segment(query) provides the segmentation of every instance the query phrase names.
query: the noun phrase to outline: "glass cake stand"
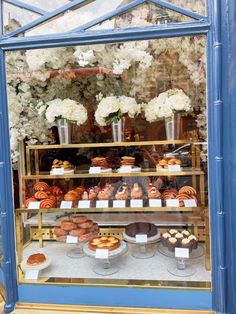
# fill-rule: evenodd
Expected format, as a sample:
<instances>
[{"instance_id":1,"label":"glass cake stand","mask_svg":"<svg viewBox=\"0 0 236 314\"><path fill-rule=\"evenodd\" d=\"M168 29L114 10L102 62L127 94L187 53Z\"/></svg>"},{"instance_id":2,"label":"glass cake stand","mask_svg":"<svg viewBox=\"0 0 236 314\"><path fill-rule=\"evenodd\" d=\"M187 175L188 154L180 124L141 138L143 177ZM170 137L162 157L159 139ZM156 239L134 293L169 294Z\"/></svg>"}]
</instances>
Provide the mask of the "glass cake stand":
<instances>
[{"instance_id":1,"label":"glass cake stand","mask_svg":"<svg viewBox=\"0 0 236 314\"><path fill-rule=\"evenodd\" d=\"M168 272L173 275L179 277L188 277L194 275L196 272L196 267L193 266L195 265L192 265L190 260L185 258L175 258L173 263L170 264L167 268Z\"/></svg>"},{"instance_id":2,"label":"glass cake stand","mask_svg":"<svg viewBox=\"0 0 236 314\"><path fill-rule=\"evenodd\" d=\"M126 233L123 233L123 238L128 242L131 249L131 255L136 258L141 259L146 259L151 258L155 255L156 251L156 244L159 240L160 242L160 236L159 232L156 236L150 237L148 238L147 243L137 243L135 238L133 237L128 236Z\"/></svg>"},{"instance_id":3,"label":"glass cake stand","mask_svg":"<svg viewBox=\"0 0 236 314\"><path fill-rule=\"evenodd\" d=\"M96 274L104 276L108 276L117 273L120 269L120 267L114 260L121 256L127 252L127 244L123 241L120 242L120 247L114 250L108 252L108 259L100 259L96 258L96 251L91 250L88 246L88 243L84 243L83 250L85 254L86 255L90 257L95 259L95 265L93 266L93 270Z\"/></svg>"},{"instance_id":4,"label":"glass cake stand","mask_svg":"<svg viewBox=\"0 0 236 314\"><path fill-rule=\"evenodd\" d=\"M78 242L74 247L67 252L67 255L68 257L77 259L82 258L86 256L83 250L83 242Z\"/></svg>"}]
</instances>

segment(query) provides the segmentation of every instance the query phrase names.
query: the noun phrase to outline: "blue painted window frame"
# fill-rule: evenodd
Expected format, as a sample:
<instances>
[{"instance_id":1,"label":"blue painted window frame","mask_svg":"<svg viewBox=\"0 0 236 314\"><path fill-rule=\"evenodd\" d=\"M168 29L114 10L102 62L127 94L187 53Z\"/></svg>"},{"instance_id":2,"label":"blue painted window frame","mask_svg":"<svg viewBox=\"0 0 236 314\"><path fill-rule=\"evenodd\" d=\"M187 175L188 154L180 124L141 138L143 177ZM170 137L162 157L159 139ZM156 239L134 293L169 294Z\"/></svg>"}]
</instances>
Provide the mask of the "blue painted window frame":
<instances>
[{"instance_id":1,"label":"blue painted window frame","mask_svg":"<svg viewBox=\"0 0 236 314\"><path fill-rule=\"evenodd\" d=\"M222 99L221 73L222 65L221 24L221 0L208 0L207 11L207 17L203 17L172 5L160 0L151 1L167 6L171 9L184 14L189 14L197 21L190 23L161 25L148 27L95 31L83 31L101 20L90 23L65 34L61 34L27 37L15 37L20 31L15 31L4 36L3 27L2 0L0 4L0 202L2 222L3 249L4 259L3 268L7 300L5 308L5 313L10 313L17 300L28 302L39 302L64 303L92 304L88 296L95 295L100 298L101 302L95 301L94 305L108 305L181 308L204 309L212 308L219 313L225 313L226 290L225 231L222 184L223 176ZM208 111L209 143L209 168L210 178L209 182L211 215L211 232L218 237L212 237L211 243L212 247L212 294L208 292L191 291L129 289L125 288L115 290L115 288L67 287L50 287L17 285L14 228L14 208L12 198L12 183L7 103L5 56L5 52L17 50L104 43L110 43L122 41L154 39L182 36L202 35L207 35L208 72L207 76L209 113ZM73 0L69 5L50 13L17 0L7 0L5 1L38 13L41 16L38 21L22 28L22 32L45 21L53 16L57 16L66 10L88 2L83 0ZM102 296L104 291L110 295L108 304L106 304ZM114 10L112 16L119 14L118 10ZM114 291L119 300L113 298ZM111 18L111 16L104 16L103 19ZM136 0L136 4L142 1ZM173 301L169 305L168 300Z\"/></svg>"}]
</instances>

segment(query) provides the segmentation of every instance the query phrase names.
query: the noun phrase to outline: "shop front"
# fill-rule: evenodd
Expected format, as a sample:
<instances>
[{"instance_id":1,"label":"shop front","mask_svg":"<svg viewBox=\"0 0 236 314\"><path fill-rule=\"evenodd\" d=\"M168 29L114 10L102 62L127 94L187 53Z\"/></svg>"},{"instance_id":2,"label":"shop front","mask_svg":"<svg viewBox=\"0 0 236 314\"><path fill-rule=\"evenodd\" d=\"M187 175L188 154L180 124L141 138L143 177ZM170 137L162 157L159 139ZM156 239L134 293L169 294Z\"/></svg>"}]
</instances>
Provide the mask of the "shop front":
<instances>
[{"instance_id":1,"label":"shop front","mask_svg":"<svg viewBox=\"0 0 236 314\"><path fill-rule=\"evenodd\" d=\"M81 1L54 1L50 4L34 0L20 1L1 1L0 67L1 75L0 155L1 259L0 277L2 292L6 299L5 312L10 313L15 309L23 310L29 308L90 313L134 313L135 309L143 313L169 313L173 310L189 313L234 313L233 288L234 261L233 236L234 218L231 214L234 199L233 190L234 169L233 164L234 146L231 127L234 115L233 102L233 46L231 17L234 13L234 3L223 1L151 0Z\"/></svg>"}]
</instances>

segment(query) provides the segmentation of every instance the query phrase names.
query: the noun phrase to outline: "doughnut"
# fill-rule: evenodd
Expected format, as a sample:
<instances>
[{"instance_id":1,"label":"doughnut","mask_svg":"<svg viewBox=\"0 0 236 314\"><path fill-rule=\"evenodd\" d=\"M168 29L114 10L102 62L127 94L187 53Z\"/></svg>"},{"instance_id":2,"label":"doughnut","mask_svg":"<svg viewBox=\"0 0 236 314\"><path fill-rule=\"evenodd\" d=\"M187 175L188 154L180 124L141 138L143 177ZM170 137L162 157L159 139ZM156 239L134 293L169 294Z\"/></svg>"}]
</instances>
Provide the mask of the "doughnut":
<instances>
[{"instance_id":1,"label":"doughnut","mask_svg":"<svg viewBox=\"0 0 236 314\"><path fill-rule=\"evenodd\" d=\"M37 183L33 186L33 189L36 191L48 191L49 189L49 185L45 182L39 182Z\"/></svg>"},{"instance_id":2,"label":"doughnut","mask_svg":"<svg viewBox=\"0 0 236 314\"><path fill-rule=\"evenodd\" d=\"M91 220L86 220L85 222L81 223L78 224L79 227L85 229L91 228L93 225L93 221Z\"/></svg>"},{"instance_id":3,"label":"doughnut","mask_svg":"<svg viewBox=\"0 0 236 314\"><path fill-rule=\"evenodd\" d=\"M197 195L195 194L197 194L195 189L191 186L184 186L179 190L179 194Z\"/></svg>"},{"instance_id":4,"label":"doughnut","mask_svg":"<svg viewBox=\"0 0 236 314\"><path fill-rule=\"evenodd\" d=\"M48 199L44 199L40 201L40 208L53 208L55 205L54 201L52 199L46 198Z\"/></svg>"},{"instance_id":5,"label":"doughnut","mask_svg":"<svg viewBox=\"0 0 236 314\"><path fill-rule=\"evenodd\" d=\"M58 227L56 227L53 232L56 237L65 236L68 234L68 231L62 229Z\"/></svg>"},{"instance_id":6,"label":"doughnut","mask_svg":"<svg viewBox=\"0 0 236 314\"><path fill-rule=\"evenodd\" d=\"M77 225L74 223L68 220L65 220L61 222L61 227L62 229L70 231L77 228Z\"/></svg>"},{"instance_id":7,"label":"doughnut","mask_svg":"<svg viewBox=\"0 0 236 314\"><path fill-rule=\"evenodd\" d=\"M40 200L43 199L47 199L48 198L48 194L44 191L39 191L35 193L34 196L35 198Z\"/></svg>"},{"instance_id":8,"label":"doughnut","mask_svg":"<svg viewBox=\"0 0 236 314\"><path fill-rule=\"evenodd\" d=\"M83 235L83 233L84 235L86 231L84 230L86 229L79 228L77 229L71 230L70 233L71 236L75 236L79 237Z\"/></svg>"},{"instance_id":9,"label":"doughnut","mask_svg":"<svg viewBox=\"0 0 236 314\"><path fill-rule=\"evenodd\" d=\"M78 223L79 224L83 223L87 221L87 218L85 216L81 215L74 215L73 217L72 215L72 220L74 223Z\"/></svg>"}]
</instances>

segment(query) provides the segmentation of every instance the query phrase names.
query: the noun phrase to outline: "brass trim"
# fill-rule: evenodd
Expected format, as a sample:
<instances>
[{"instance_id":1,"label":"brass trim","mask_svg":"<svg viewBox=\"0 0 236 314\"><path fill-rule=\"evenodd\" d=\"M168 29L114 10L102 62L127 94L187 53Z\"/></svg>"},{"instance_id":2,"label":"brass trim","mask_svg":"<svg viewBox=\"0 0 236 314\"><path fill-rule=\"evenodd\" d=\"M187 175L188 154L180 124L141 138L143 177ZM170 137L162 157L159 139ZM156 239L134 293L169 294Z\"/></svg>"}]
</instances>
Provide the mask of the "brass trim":
<instances>
[{"instance_id":1,"label":"brass trim","mask_svg":"<svg viewBox=\"0 0 236 314\"><path fill-rule=\"evenodd\" d=\"M76 314L74 313L89 314L132 314L201 314L214 314L214 311L200 310L191 310L159 309L150 308L126 307L91 306L71 305L52 304L34 303L22 303L20 302L16 304L14 314L31 314L35 313L46 314L54 314L58 312Z\"/></svg>"},{"instance_id":2,"label":"brass trim","mask_svg":"<svg viewBox=\"0 0 236 314\"><path fill-rule=\"evenodd\" d=\"M127 142L119 142L99 143L81 143L77 144L51 145L30 145L26 147L31 150L48 149L55 149L76 148L85 148L106 147L110 147L131 146L140 146L159 145L180 144L191 144L200 145L201 143L185 140L164 140L160 141L147 141Z\"/></svg>"}]
</instances>

